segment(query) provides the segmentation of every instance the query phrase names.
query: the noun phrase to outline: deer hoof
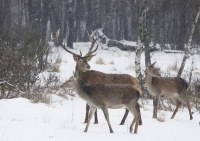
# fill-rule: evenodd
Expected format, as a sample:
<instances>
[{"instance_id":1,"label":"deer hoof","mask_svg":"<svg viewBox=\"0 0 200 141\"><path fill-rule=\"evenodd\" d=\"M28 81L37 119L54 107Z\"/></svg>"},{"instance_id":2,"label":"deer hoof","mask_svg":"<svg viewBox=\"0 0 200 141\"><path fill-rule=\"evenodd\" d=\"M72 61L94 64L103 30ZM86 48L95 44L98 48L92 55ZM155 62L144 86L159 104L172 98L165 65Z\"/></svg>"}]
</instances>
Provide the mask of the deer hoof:
<instances>
[{"instance_id":1,"label":"deer hoof","mask_svg":"<svg viewBox=\"0 0 200 141\"><path fill-rule=\"evenodd\" d=\"M158 117L154 116L151 118L158 119L156 118Z\"/></svg>"},{"instance_id":2,"label":"deer hoof","mask_svg":"<svg viewBox=\"0 0 200 141\"><path fill-rule=\"evenodd\" d=\"M95 120L94 124L98 124L97 120L96 122Z\"/></svg>"},{"instance_id":3,"label":"deer hoof","mask_svg":"<svg viewBox=\"0 0 200 141\"><path fill-rule=\"evenodd\" d=\"M124 125L124 123L120 123L119 125Z\"/></svg>"}]
</instances>

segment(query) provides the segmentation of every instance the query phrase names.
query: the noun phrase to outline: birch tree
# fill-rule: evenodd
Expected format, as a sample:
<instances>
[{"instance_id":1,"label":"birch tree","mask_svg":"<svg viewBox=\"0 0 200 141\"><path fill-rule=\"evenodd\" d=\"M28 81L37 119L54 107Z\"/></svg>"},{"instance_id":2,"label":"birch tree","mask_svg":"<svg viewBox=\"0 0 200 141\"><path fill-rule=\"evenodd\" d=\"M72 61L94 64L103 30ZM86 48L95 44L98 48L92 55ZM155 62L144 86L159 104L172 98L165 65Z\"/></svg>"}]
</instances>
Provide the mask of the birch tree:
<instances>
[{"instance_id":1,"label":"birch tree","mask_svg":"<svg viewBox=\"0 0 200 141\"><path fill-rule=\"evenodd\" d=\"M69 34L67 42L67 46L71 48L73 48L74 34L74 21L75 21L74 17L74 13L75 9L74 11L75 6L74 8L75 0L68 0L67 6L66 10L67 8L68 18L68 22L69 30Z\"/></svg>"},{"instance_id":2,"label":"birch tree","mask_svg":"<svg viewBox=\"0 0 200 141\"><path fill-rule=\"evenodd\" d=\"M181 75L183 71L185 64L185 63L187 59L188 58L189 58L191 54L190 53L192 39L194 32L195 27L198 21L200 14L200 7L199 7L195 20L193 23L189 38L186 49L185 50L185 54L183 58L181 66L177 75L179 77L181 77Z\"/></svg>"},{"instance_id":3,"label":"birch tree","mask_svg":"<svg viewBox=\"0 0 200 141\"><path fill-rule=\"evenodd\" d=\"M138 17L138 26L139 24L138 29L138 46L136 50L135 61L135 65L136 77L139 81L140 86L142 89L142 77L141 72L140 61L141 55L143 48L144 31L144 8L145 0L141 0L143 1L139 2Z\"/></svg>"}]
</instances>

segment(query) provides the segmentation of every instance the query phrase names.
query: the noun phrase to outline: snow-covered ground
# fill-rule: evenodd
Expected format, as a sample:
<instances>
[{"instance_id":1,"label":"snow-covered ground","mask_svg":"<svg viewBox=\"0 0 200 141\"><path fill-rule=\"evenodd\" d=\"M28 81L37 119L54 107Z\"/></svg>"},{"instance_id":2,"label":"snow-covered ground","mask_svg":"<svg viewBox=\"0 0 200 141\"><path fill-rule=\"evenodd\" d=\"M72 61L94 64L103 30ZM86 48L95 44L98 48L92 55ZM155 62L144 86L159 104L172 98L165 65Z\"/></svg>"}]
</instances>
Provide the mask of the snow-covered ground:
<instances>
[{"instance_id":1,"label":"snow-covered ground","mask_svg":"<svg viewBox=\"0 0 200 141\"><path fill-rule=\"evenodd\" d=\"M146 104L141 109L143 124L138 129L138 134L129 134L129 127L132 121L133 117L130 113L127 119L125 125L119 125L125 111L124 109L109 109L110 120L114 131L114 134L109 133L109 129L107 123L101 110L98 111L99 124L93 124L93 118L87 133L84 133L85 124L83 123L85 115L85 102L77 96L73 97L68 96L68 100L62 98L52 94L52 103L48 105L47 104L39 103L35 104L24 98L6 99L0 100L0 141L81 141L100 141L105 140L112 141L110 140L119 141L123 140L152 141L200 141L200 114L197 110L193 108L193 120L189 121L189 113L187 108L181 108L176 115L174 119L170 119L172 112L168 111L159 111L158 116L164 120L164 123L152 118L153 111L152 100L150 104ZM100 46L97 52L97 55L89 62L91 69L101 71L107 73L126 73L135 76L134 68L135 54L134 52L121 51L116 48L111 48L107 50L102 50ZM75 62L73 59L72 55L59 48L53 49L54 57L55 59L57 55L61 56L62 60L60 68L60 78L62 82L69 78L74 70L75 66ZM161 72L163 73L177 62L179 67L183 57L183 54L168 54L161 52L156 52L152 58L152 62L157 61L157 66L161 68ZM194 76L200 76L200 55L195 55L186 61L185 71L188 71L191 67L192 60L194 57ZM84 55L86 53L90 43L76 43L73 52L79 53L80 49ZM100 65L95 62L101 57L104 63L105 64ZM142 69L144 69L144 54L142 54Z\"/></svg>"}]
</instances>

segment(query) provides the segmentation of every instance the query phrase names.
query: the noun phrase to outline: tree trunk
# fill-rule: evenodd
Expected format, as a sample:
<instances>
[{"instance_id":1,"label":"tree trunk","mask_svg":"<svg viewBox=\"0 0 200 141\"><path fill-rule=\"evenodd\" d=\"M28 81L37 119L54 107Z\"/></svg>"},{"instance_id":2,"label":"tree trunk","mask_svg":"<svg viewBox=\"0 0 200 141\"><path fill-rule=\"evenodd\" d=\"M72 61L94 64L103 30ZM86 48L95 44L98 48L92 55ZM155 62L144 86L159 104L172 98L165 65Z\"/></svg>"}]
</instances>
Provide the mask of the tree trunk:
<instances>
[{"instance_id":1,"label":"tree trunk","mask_svg":"<svg viewBox=\"0 0 200 141\"><path fill-rule=\"evenodd\" d=\"M46 42L46 33L47 29L48 15L48 1L45 0L41 2L44 2L42 3L41 12L41 25L40 29L42 37L42 41L45 42Z\"/></svg>"},{"instance_id":2,"label":"tree trunk","mask_svg":"<svg viewBox=\"0 0 200 141\"><path fill-rule=\"evenodd\" d=\"M188 57L189 59L190 52L188 51L190 51L192 39L195 27L198 21L200 14L200 6L196 16L194 23L193 23L189 38L188 43L186 48L184 57L183 58L181 66L177 75L177 77L181 77L181 75L183 71L185 64L185 63L187 59Z\"/></svg>"},{"instance_id":3,"label":"tree trunk","mask_svg":"<svg viewBox=\"0 0 200 141\"><path fill-rule=\"evenodd\" d=\"M180 6L178 6L180 10L180 18L179 22L180 20L179 31L177 44L177 48L175 49L180 50L184 50L185 39L187 31L186 31L185 27L187 26L186 23L186 9L187 9L186 5L186 1L184 0L182 0Z\"/></svg>"},{"instance_id":4,"label":"tree trunk","mask_svg":"<svg viewBox=\"0 0 200 141\"><path fill-rule=\"evenodd\" d=\"M143 49L143 45L144 33L144 6L145 0L142 0L141 3L137 4L139 5L138 18L138 26L139 24L138 31L138 48L136 50L135 61L135 65L136 77L139 81L139 85L141 89L143 87L142 80L141 70L140 63L141 54Z\"/></svg>"},{"instance_id":5,"label":"tree trunk","mask_svg":"<svg viewBox=\"0 0 200 141\"><path fill-rule=\"evenodd\" d=\"M30 23L29 14L29 9L30 11L29 7L30 8L29 6L30 4L28 0L25 0L24 4L25 10L25 25L26 27L30 27Z\"/></svg>"},{"instance_id":6,"label":"tree trunk","mask_svg":"<svg viewBox=\"0 0 200 141\"><path fill-rule=\"evenodd\" d=\"M71 48L73 48L74 34L74 0L68 0L67 7L68 19L69 33L69 34L67 42L67 46Z\"/></svg>"},{"instance_id":7,"label":"tree trunk","mask_svg":"<svg viewBox=\"0 0 200 141\"><path fill-rule=\"evenodd\" d=\"M49 13L50 23L51 31L53 34L54 36L59 28L58 23L58 15L56 15L55 8L55 6L53 0L50 0L49 3ZM59 46L58 45L55 41L55 46Z\"/></svg>"}]
</instances>

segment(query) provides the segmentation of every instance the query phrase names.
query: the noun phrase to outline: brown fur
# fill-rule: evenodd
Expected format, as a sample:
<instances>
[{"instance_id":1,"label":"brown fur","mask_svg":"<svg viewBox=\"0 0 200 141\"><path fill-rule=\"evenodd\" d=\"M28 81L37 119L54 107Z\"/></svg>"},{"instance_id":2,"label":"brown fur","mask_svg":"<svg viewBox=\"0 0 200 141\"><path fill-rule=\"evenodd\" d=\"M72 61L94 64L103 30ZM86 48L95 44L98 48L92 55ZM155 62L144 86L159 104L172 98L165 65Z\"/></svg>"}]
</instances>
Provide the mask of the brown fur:
<instances>
[{"instance_id":1,"label":"brown fur","mask_svg":"<svg viewBox=\"0 0 200 141\"><path fill-rule=\"evenodd\" d=\"M138 80L130 75L126 74L107 74L97 71L87 71L91 68L90 67L88 63L92 58L92 57L96 55L91 55L97 50L98 46L92 51L94 45L96 41L94 40L93 39L92 44L87 54L83 57L82 58L82 54L80 55L74 53L70 51L59 41L60 45L68 52L73 55L74 61L75 59L76 63L75 73L83 72L80 75L81 80L83 80L86 85L97 84L102 84L100 83L107 84L130 84L136 86L138 86ZM128 111L127 108L124 116L120 124L121 125L123 125L128 114ZM89 111L89 107L90 106L86 105L86 109L85 124L87 121ZM98 123L97 114L97 112L95 112L95 123ZM142 123L141 116L139 124L141 125ZM59 33L58 31L57 34L57 38L58 40ZM139 107L139 105L137 102L137 107Z\"/></svg>"},{"instance_id":2,"label":"brown fur","mask_svg":"<svg viewBox=\"0 0 200 141\"><path fill-rule=\"evenodd\" d=\"M77 93L81 98L87 102L90 107L90 113L86 127L84 131L85 132L87 132L90 122L91 119L97 107L98 108L102 109L102 110L104 114L110 130L110 133L114 133L110 123L109 118L108 108L117 109L122 107L126 107L134 116L133 122L130 126L130 132L132 132L134 123L136 123L134 133L137 133L139 119L140 117L140 111L137 102L141 94L141 90L138 88L129 84L100 84L88 85L90 86L85 85L83 81L79 79L78 73L77 75L76 73L76 77L72 77L65 83L65 87L70 88L75 88L75 89Z\"/></svg>"},{"instance_id":3,"label":"brown fur","mask_svg":"<svg viewBox=\"0 0 200 141\"><path fill-rule=\"evenodd\" d=\"M85 83L85 85L103 84L128 84L132 85L136 87L138 86L138 80L130 75L126 74L109 74L93 70L82 71L77 68L75 72L79 74L79 79ZM120 124L121 125L123 125L124 124L129 111L126 109L124 116ZM85 124L87 121L88 117L87 113L90 113L87 110L89 109L86 105L86 109ZM142 120L140 115L139 125L142 125ZM95 118L95 123L98 123L97 116ZM140 96L142 96L142 92L140 92ZM137 104L139 105L138 102ZM82 68L84 68L83 66Z\"/></svg>"},{"instance_id":4,"label":"brown fur","mask_svg":"<svg viewBox=\"0 0 200 141\"><path fill-rule=\"evenodd\" d=\"M182 102L188 107L190 118L190 120L193 119L191 112L190 104L187 98L187 90L188 86L187 82L183 79L178 77L160 77L160 75L154 67L155 63L152 65L147 67L145 71L145 75L146 75L145 79L145 83L150 94L150 95L154 96L153 102L154 106L153 118L157 118L157 113L158 105L160 97L169 98L170 98L175 102L176 106L176 108L171 118L173 119L175 116Z\"/></svg>"},{"instance_id":5,"label":"brown fur","mask_svg":"<svg viewBox=\"0 0 200 141\"><path fill-rule=\"evenodd\" d=\"M138 80L135 78L127 74L109 74L93 70L88 70L84 72L79 71L80 78L86 85L97 84L103 83L106 84L130 84L136 86L138 86Z\"/></svg>"}]
</instances>

